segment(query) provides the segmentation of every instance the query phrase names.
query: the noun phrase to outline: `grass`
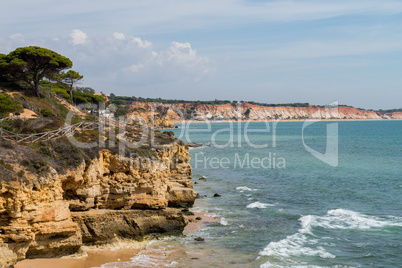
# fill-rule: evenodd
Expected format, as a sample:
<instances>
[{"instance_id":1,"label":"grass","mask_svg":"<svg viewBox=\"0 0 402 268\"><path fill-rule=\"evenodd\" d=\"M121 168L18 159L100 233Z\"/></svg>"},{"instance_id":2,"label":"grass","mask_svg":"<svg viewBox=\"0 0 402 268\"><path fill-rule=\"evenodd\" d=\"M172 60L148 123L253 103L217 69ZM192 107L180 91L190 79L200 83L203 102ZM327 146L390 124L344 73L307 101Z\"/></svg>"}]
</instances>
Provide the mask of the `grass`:
<instances>
[{"instance_id":1,"label":"grass","mask_svg":"<svg viewBox=\"0 0 402 268\"><path fill-rule=\"evenodd\" d=\"M46 160L47 159L41 158L30 158L32 159L27 159L22 161L21 164L25 166L27 169L33 173L35 173L42 176L47 174L49 172L50 168L50 166Z\"/></svg>"},{"instance_id":2,"label":"grass","mask_svg":"<svg viewBox=\"0 0 402 268\"><path fill-rule=\"evenodd\" d=\"M42 118L37 119L33 119L25 120L19 119L11 120L7 120L0 123L0 127L2 127L7 130L16 133L23 134L27 134L40 133L55 130L64 127L64 123L61 121L56 119Z\"/></svg>"}]
</instances>

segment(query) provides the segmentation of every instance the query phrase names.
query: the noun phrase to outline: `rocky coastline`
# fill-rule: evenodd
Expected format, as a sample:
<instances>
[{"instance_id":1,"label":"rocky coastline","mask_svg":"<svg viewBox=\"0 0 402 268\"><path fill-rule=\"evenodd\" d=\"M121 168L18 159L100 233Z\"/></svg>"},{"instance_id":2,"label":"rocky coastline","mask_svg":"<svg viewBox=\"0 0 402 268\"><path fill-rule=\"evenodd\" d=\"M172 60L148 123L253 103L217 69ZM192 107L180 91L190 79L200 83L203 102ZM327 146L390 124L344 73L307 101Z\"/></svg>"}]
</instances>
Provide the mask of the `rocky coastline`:
<instances>
[{"instance_id":1,"label":"rocky coastline","mask_svg":"<svg viewBox=\"0 0 402 268\"><path fill-rule=\"evenodd\" d=\"M22 159L35 154L30 147L15 144L6 146L3 141L0 156L3 160L0 169L2 180L0 186L0 267L12 267L19 261L29 258L39 258L60 257L78 252L83 245L100 245L110 243L117 239L133 239L139 241L149 234L180 234L188 223L188 219L181 209L192 205L196 196L192 182L192 171L189 160L188 147L176 139L175 142L154 148L149 148L149 154L130 156L123 156L110 149L99 150L95 158L83 160L76 168L67 168L63 173L49 166L48 172L38 174L20 164ZM171 138L171 133L159 133L160 138Z\"/></svg>"},{"instance_id":2,"label":"rocky coastline","mask_svg":"<svg viewBox=\"0 0 402 268\"><path fill-rule=\"evenodd\" d=\"M163 114L166 127L173 127L174 122L179 123L186 120L215 122L224 121L255 121L278 120L301 120L312 119L329 120L333 119L340 120L402 120L402 112L387 113L370 110L361 109L343 105L329 107L310 105L303 107L297 107L277 105L273 107L249 103L208 104L186 103L179 103L171 104L152 102L142 102L136 101L131 103L130 108L137 110L148 110L152 108L158 113Z\"/></svg>"}]
</instances>

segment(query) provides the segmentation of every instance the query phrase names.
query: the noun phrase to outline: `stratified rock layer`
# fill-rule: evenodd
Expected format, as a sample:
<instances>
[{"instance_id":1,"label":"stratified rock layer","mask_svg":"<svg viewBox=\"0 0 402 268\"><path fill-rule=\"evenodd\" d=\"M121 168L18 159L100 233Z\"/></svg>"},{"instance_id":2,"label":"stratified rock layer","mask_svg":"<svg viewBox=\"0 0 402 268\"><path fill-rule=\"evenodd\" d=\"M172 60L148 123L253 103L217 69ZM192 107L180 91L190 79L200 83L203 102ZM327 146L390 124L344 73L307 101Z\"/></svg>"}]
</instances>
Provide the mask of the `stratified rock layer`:
<instances>
[{"instance_id":1,"label":"stratified rock layer","mask_svg":"<svg viewBox=\"0 0 402 268\"><path fill-rule=\"evenodd\" d=\"M192 171L189 161L189 154L185 146L178 144L164 146L153 151L154 158L144 158L137 155L126 157L115 154L108 150L101 150L99 159L95 159L88 165L84 162L77 169L70 171L62 179L64 194L64 199L69 201L71 210L78 211L93 209L159 209L166 208L169 203L179 206L192 205L196 195L193 189L191 177ZM188 194L184 196L175 192L179 187L187 190Z\"/></svg>"},{"instance_id":2,"label":"stratified rock layer","mask_svg":"<svg viewBox=\"0 0 402 268\"><path fill-rule=\"evenodd\" d=\"M74 222L78 223L81 230L83 244L93 244L98 245L112 242L117 237L129 239L141 239L148 234L155 234L176 233L181 232L188 222L187 218L181 213L179 209L169 208L162 210L95 210L72 213Z\"/></svg>"},{"instance_id":3,"label":"stratified rock layer","mask_svg":"<svg viewBox=\"0 0 402 268\"><path fill-rule=\"evenodd\" d=\"M179 122L184 119L201 120L270 120L275 119L292 120L315 119L357 119L361 120L386 119L402 119L402 112L396 112L387 114L370 110L365 110L347 106L341 106L334 108L327 108L319 106L310 105L305 107L277 106L273 107L246 103L238 104L232 103L215 105L210 103L210 105L193 103L178 103L172 104L145 102L133 102L130 108L148 110L153 107L155 110L164 111L155 114L155 126L158 127L159 118L163 115L164 122L169 122L170 127L174 127L172 121ZM150 117L149 112L146 117L144 111L140 114L144 118Z\"/></svg>"},{"instance_id":4,"label":"stratified rock layer","mask_svg":"<svg viewBox=\"0 0 402 268\"><path fill-rule=\"evenodd\" d=\"M56 257L77 252L83 243L94 244L107 243L118 237L140 239L146 234L175 232L183 230L188 221L179 209L168 208L168 205L181 207L193 204L196 194L192 188L191 169L187 148L179 142L152 148L149 156L141 156L137 154L123 156L106 149L99 151L99 157L82 163L76 168L67 170L66 174L59 174L52 167L46 175L39 176L27 173L24 181L1 177L0 190L0 267L8 267L25 258ZM13 161L12 157L22 157L17 153L12 153L10 148L8 161Z\"/></svg>"}]
</instances>

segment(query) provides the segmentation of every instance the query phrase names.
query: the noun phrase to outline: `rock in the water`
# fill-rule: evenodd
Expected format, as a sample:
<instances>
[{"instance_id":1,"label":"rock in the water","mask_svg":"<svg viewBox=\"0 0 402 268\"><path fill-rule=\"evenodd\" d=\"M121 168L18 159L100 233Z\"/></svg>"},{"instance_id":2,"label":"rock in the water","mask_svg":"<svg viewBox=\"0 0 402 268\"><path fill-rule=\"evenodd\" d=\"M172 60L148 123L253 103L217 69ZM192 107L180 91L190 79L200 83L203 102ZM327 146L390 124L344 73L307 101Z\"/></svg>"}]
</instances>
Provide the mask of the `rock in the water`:
<instances>
[{"instance_id":1,"label":"rock in the water","mask_svg":"<svg viewBox=\"0 0 402 268\"><path fill-rule=\"evenodd\" d=\"M205 239L201 237L197 237L193 239L198 242L202 242L206 240Z\"/></svg>"},{"instance_id":2,"label":"rock in the water","mask_svg":"<svg viewBox=\"0 0 402 268\"><path fill-rule=\"evenodd\" d=\"M187 143L185 144L189 147L198 148L196 147L201 147L204 145L196 143L192 142L193 143Z\"/></svg>"},{"instance_id":3,"label":"rock in the water","mask_svg":"<svg viewBox=\"0 0 402 268\"><path fill-rule=\"evenodd\" d=\"M207 178L203 176L204 177L200 177L199 180L206 181L207 181Z\"/></svg>"},{"instance_id":4,"label":"rock in the water","mask_svg":"<svg viewBox=\"0 0 402 268\"><path fill-rule=\"evenodd\" d=\"M221 195L217 193L216 193L212 196L215 197L221 197Z\"/></svg>"}]
</instances>

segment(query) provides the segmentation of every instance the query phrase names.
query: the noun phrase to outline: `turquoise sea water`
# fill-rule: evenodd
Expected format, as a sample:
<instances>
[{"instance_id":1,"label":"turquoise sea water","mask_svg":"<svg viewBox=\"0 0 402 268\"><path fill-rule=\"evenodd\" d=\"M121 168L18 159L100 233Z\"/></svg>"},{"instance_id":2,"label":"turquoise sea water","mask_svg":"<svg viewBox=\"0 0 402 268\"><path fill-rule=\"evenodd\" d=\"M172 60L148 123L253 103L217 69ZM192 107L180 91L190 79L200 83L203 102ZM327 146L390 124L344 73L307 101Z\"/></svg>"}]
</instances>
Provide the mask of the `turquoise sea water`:
<instances>
[{"instance_id":1,"label":"turquoise sea water","mask_svg":"<svg viewBox=\"0 0 402 268\"><path fill-rule=\"evenodd\" d=\"M174 133L184 140L212 145L190 150L192 159L194 187L201 196L208 196L197 200L195 209L220 217L220 222L210 223L194 235L157 242L149 248L166 253L165 265L180 267L402 267L402 121L332 121L315 123L306 127L302 138L303 122L280 122L275 126L271 123L221 123L201 124L181 125ZM338 165L334 167L325 163L308 152L306 147L325 154L327 138L327 128L328 124L338 124ZM161 265L144 254L136 257L126 267ZM195 235L205 238L205 243L194 242ZM248 132L245 136L245 128L261 131ZM221 197L213 198L214 193L220 193ZM198 180L201 176L207 177L206 181ZM255 148L264 144L269 147Z\"/></svg>"}]
</instances>

